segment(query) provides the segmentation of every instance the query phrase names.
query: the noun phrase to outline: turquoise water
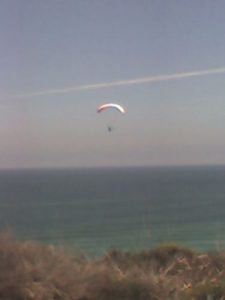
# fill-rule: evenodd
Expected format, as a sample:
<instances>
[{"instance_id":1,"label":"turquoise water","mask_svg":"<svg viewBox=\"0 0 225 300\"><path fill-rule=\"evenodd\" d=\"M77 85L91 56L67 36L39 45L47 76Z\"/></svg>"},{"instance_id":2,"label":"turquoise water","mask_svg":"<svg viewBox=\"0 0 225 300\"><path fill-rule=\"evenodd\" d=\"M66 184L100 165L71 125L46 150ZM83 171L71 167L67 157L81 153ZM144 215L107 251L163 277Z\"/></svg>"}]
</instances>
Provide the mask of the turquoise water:
<instances>
[{"instance_id":1,"label":"turquoise water","mask_svg":"<svg viewBox=\"0 0 225 300\"><path fill-rule=\"evenodd\" d=\"M147 168L82 169L40 170L14 170L0 172L0 230L11 229L20 239L32 239L76 248L91 254L101 254L111 248L130 249L135 250L152 247L164 242L173 241L192 246L199 250L223 248L225 244L225 167L159 167Z\"/></svg>"}]
</instances>

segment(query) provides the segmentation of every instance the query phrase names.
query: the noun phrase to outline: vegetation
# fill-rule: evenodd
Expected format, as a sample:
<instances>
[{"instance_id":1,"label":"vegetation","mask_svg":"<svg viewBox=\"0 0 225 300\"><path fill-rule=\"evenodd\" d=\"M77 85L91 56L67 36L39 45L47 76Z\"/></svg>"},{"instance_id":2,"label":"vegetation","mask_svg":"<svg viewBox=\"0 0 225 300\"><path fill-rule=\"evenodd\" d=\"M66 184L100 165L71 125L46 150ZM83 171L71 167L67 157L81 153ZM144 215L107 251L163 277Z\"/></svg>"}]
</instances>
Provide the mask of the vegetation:
<instances>
[{"instance_id":1,"label":"vegetation","mask_svg":"<svg viewBox=\"0 0 225 300\"><path fill-rule=\"evenodd\" d=\"M124 252L116 250L109 251L105 256L98 259L89 259L85 256L68 253L62 249L29 241L18 241L8 234L0 234L0 299L9 300L132 300L221 300L225 299L225 252L201 254L187 248L173 244L160 246L154 249L137 253Z\"/></svg>"}]
</instances>

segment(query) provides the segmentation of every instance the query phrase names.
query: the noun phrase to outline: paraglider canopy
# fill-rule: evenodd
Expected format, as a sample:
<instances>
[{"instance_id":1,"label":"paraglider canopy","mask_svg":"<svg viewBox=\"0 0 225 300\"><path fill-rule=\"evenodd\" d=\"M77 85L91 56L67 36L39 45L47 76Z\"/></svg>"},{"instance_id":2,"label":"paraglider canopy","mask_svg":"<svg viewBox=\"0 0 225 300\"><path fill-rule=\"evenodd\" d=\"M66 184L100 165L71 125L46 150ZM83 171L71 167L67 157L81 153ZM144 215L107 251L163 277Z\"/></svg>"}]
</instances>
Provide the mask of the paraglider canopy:
<instances>
[{"instance_id":1,"label":"paraglider canopy","mask_svg":"<svg viewBox=\"0 0 225 300\"><path fill-rule=\"evenodd\" d=\"M99 113L107 109L113 108L118 110L119 111L124 114L125 112L125 110L121 105L113 103L109 103L101 105L97 108L97 112Z\"/></svg>"}]
</instances>

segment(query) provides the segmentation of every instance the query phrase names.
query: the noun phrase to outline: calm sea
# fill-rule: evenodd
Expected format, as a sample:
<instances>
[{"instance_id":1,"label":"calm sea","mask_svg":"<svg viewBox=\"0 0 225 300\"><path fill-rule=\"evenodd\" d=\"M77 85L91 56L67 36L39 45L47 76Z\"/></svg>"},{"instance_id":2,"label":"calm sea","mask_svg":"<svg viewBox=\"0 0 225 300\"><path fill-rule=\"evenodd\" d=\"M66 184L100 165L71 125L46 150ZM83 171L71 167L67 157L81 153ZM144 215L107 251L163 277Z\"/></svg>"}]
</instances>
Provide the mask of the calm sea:
<instances>
[{"instance_id":1,"label":"calm sea","mask_svg":"<svg viewBox=\"0 0 225 300\"><path fill-rule=\"evenodd\" d=\"M225 244L225 167L155 167L149 168L82 169L42 170L14 170L0 172L0 230L11 229L20 239L30 239L72 247L86 252L90 254L101 254L111 248L128 249L135 250L152 247L161 243L173 241L194 247L199 250L224 248Z\"/></svg>"}]
</instances>

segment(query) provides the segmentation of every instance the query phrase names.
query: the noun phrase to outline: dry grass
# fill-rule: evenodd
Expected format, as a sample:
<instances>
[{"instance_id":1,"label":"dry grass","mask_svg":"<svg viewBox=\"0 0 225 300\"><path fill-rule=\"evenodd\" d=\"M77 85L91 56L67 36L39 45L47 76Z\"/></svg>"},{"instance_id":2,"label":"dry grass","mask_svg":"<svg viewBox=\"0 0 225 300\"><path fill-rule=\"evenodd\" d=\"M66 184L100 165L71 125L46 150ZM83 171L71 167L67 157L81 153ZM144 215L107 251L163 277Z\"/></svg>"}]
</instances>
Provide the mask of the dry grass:
<instances>
[{"instance_id":1,"label":"dry grass","mask_svg":"<svg viewBox=\"0 0 225 300\"><path fill-rule=\"evenodd\" d=\"M0 299L7 300L130 300L221 300L225 299L225 253L209 254L211 253L200 254L186 248L175 245L166 245L147 251L137 253L123 252L114 249L98 260L90 260L80 255L70 255L61 249L32 242L24 242L15 240L10 234L0 234Z\"/></svg>"}]
</instances>

